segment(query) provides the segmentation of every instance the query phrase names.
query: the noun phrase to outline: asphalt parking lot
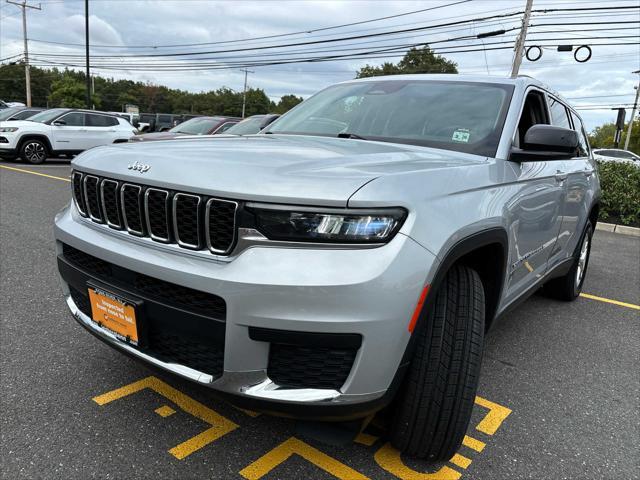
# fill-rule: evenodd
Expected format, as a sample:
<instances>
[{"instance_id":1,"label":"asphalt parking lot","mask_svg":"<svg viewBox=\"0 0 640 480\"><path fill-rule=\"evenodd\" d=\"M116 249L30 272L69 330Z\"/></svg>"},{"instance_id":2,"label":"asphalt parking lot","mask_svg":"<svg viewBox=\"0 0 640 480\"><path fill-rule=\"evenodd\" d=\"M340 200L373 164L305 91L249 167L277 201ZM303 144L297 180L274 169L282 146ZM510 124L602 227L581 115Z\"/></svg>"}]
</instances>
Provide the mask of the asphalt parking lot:
<instances>
[{"instance_id":1,"label":"asphalt parking lot","mask_svg":"<svg viewBox=\"0 0 640 480\"><path fill-rule=\"evenodd\" d=\"M438 465L401 457L385 442L383 421L375 421L352 445L333 447L299 435L293 421L242 411L215 399L208 391L170 376L162 376L127 358L91 337L70 317L58 286L52 230L53 215L69 201L68 161L40 167L0 161L0 286L2 302L0 326L0 468L2 479L35 478L142 478L165 479L215 478L468 479L640 479L639 439L640 433L640 238L596 231L584 293L589 294L568 305L536 295L498 323L487 338L482 376L473 418L464 447L451 461Z\"/></svg>"}]
</instances>

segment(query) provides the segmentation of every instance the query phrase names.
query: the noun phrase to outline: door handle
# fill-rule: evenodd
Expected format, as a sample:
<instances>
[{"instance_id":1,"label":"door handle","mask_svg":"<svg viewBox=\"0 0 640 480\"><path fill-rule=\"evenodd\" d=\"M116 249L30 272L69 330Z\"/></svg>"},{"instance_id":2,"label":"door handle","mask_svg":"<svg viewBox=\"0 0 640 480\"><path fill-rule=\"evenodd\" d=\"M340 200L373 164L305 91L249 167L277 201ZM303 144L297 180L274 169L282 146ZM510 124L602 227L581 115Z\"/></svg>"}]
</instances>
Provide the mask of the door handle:
<instances>
[{"instance_id":1,"label":"door handle","mask_svg":"<svg viewBox=\"0 0 640 480\"><path fill-rule=\"evenodd\" d=\"M584 171L583 169L583 173L587 178L591 177L594 171L593 169L585 169Z\"/></svg>"},{"instance_id":2,"label":"door handle","mask_svg":"<svg viewBox=\"0 0 640 480\"><path fill-rule=\"evenodd\" d=\"M568 175L567 173L559 171L557 171L556 175L555 173L555 178L557 182L562 182L567 179Z\"/></svg>"}]
</instances>

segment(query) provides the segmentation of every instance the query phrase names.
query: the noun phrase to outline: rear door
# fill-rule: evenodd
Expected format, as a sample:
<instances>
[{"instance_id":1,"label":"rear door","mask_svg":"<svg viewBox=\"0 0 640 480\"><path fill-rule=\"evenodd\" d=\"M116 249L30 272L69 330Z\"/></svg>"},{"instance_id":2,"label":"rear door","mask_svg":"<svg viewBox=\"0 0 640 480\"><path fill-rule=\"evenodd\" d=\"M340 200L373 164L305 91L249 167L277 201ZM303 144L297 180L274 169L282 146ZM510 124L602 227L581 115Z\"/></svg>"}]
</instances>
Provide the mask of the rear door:
<instances>
[{"instance_id":1,"label":"rear door","mask_svg":"<svg viewBox=\"0 0 640 480\"><path fill-rule=\"evenodd\" d=\"M89 148L90 143L87 138L85 126L85 114L81 112L70 112L60 117L53 122L51 126L51 130L53 139L53 148L57 151L81 151Z\"/></svg>"},{"instance_id":2,"label":"rear door","mask_svg":"<svg viewBox=\"0 0 640 480\"><path fill-rule=\"evenodd\" d=\"M572 128L577 132L580 143L576 157L571 159L562 161L562 170L566 176L565 185L565 195L563 204L561 228L554 254L550 261L550 267L571 256L576 248L589 213L589 202L587 196L590 190L590 184L595 174L583 125L577 114L566 107L566 112L572 124L567 128ZM550 103L560 104L560 100L550 97Z\"/></svg>"},{"instance_id":3,"label":"rear door","mask_svg":"<svg viewBox=\"0 0 640 480\"><path fill-rule=\"evenodd\" d=\"M506 204L504 214L508 229L510 249L505 301L509 303L531 287L546 271L549 257L555 246L560 226L560 209L563 203L564 191L563 180L558 178L561 162L553 161L535 161L531 162L510 162L516 175L514 195ZM514 146L518 147L523 144L526 131L532 126L538 124L550 124L550 117L544 92L531 87L527 94L514 140Z\"/></svg>"},{"instance_id":4,"label":"rear door","mask_svg":"<svg viewBox=\"0 0 640 480\"><path fill-rule=\"evenodd\" d=\"M117 127L119 123L117 118L108 115L92 114L86 114L86 141L89 146L86 148L91 148L97 146L111 144L117 136Z\"/></svg>"}]
</instances>

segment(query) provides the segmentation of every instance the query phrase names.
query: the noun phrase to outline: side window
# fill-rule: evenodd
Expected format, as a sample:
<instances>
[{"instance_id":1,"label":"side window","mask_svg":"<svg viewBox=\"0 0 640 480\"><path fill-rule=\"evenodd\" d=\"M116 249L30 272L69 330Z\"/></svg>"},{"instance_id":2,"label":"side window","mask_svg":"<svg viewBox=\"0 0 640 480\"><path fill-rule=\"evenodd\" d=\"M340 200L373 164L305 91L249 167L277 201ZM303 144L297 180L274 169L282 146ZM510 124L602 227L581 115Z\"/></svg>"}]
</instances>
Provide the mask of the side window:
<instances>
[{"instance_id":1,"label":"side window","mask_svg":"<svg viewBox=\"0 0 640 480\"><path fill-rule=\"evenodd\" d=\"M579 117L571 111L572 122L573 120L574 130L578 133L579 147L579 156L583 157L589 155L589 147L584 127Z\"/></svg>"},{"instance_id":2,"label":"side window","mask_svg":"<svg viewBox=\"0 0 640 480\"><path fill-rule=\"evenodd\" d=\"M514 143L517 148L524 144L525 135L529 128L537 124L549 124L549 118L546 106L546 102L542 93L534 90L529 92L525 100L522 113L519 121Z\"/></svg>"},{"instance_id":3,"label":"side window","mask_svg":"<svg viewBox=\"0 0 640 480\"><path fill-rule=\"evenodd\" d=\"M109 116L103 115L87 114L87 126L96 127L108 127L117 125L118 123L117 119Z\"/></svg>"},{"instance_id":4,"label":"side window","mask_svg":"<svg viewBox=\"0 0 640 480\"><path fill-rule=\"evenodd\" d=\"M80 112L72 112L58 119L65 122L65 126L85 126L85 115Z\"/></svg>"},{"instance_id":5,"label":"side window","mask_svg":"<svg viewBox=\"0 0 640 480\"><path fill-rule=\"evenodd\" d=\"M567 110L565 106L557 100L551 97L550 98L550 109L551 117L553 125L569 129L572 128L567 114Z\"/></svg>"},{"instance_id":6,"label":"side window","mask_svg":"<svg viewBox=\"0 0 640 480\"><path fill-rule=\"evenodd\" d=\"M17 120L22 120L28 118L36 113L38 113L31 110L26 110L19 112L12 117L12 119Z\"/></svg>"},{"instance_id":7,"label":"side window","mask_svg":"<svg viewBox=\"0 0 640 480\"><path fill-rule=\"evenodd\" d=\"M237 123L238 122L226 122L215 131L214 133L223 133Z\"/></svg>"},{"instance_id":8,"label":"side window","mask_svg":"<svg viewBox=\"0 0 640 480\"><path fill-rule=\"evenodd\" d=\"M172 121L172 116L168 115L159 115L158 117L158 121L161 123L171 123Z\"/></svg>"}]
</instances>

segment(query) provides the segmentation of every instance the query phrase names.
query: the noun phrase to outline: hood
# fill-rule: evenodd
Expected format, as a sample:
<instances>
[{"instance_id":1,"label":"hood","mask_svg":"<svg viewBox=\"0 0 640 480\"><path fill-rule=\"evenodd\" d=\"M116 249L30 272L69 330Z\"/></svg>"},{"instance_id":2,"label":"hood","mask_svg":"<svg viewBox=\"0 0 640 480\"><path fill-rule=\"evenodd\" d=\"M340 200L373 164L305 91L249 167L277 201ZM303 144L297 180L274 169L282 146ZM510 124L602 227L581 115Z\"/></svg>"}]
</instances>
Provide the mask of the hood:
<instances>
[{"instance_id":1,"label":"hood","mask_svg":"<svg viewBox=\"0 0 640 480\"><path fill-rule=\"evenodd\" d=\"M25 120L12 120L10 121L1 121L0 124L1 127L15 127L22 128L20 127L27 128L25 127L32 128L36 128L40 127L45 128L49 126L42 123Z\"/></svg>"},{"instance_id":2,"label":"hood","mask_svg":"<svg viewBox=\"0 0 640 480\"><path fill-rule=\"evenodd\" d=\"M484 161L484 157L449 151L387 143L322 137L265 134L239 137L208 136L171 142L127 143L92 149L75 158L73 166L87 172L143 184L240 200L346 207L349 197L365 184L378 177L386 175L409 174L435 169L449 168ZM150 166L142 173L127 167L135 162Z\"/></svg>"},{"instance_id":3,"label":"hood","mask_svg":"<svg viewBox=\"0 0 640 480\"><path fill-rule=\"evenodd\" d=\"M140 141L163 140L167 140L172 139L178 136L184 135L184 134L165 131L166 132L158 132L148 133L141 135L137 135L130 140L134 141Z\"/></svg>"}]
</instances>

